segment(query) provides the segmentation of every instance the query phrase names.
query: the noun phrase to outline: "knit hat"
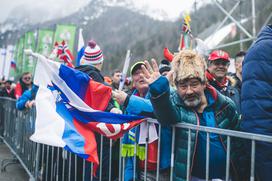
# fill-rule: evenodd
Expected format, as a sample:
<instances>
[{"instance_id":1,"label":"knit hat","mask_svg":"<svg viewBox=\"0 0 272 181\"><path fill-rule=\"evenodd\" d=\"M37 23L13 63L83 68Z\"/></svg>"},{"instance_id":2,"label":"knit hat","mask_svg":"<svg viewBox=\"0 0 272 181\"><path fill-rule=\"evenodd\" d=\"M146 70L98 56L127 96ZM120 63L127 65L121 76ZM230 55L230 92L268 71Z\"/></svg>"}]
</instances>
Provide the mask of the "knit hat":
<instances>
[{"instance_id":1,"label":"knit hat","mask_svg":"<svg viewBox=\"0 0 272 181\"><path fill-rule=\"evenodd\" d=\"M102 62L103 62L103 55L102 51L99 46L98 46L94 40L92 40L88 42L88 46L85 49L84 54L81 59L80 61L80 65L93 65L98 64Z\"/></svg>"},{"instance_id":2,"label":"knit hat","mask_svg":"<svg viewBox=\"0 0 272 181\"><path fill-rule=\"evenodd\" d=\"M171 70L171 66L169 61L164 59L163 59L160 64L159 66L159 70L160 74L161 74L166 71L170 71Z\"/></svg>"},{"instance_id":3,"label":"knit hat","mask_svg":"<svg viewBox=\"0 0 272 181\"><path fill-rule=\"evenodd\" d=\"M205 72L206 67L206 63L204 59L201 55L196 52L192 50L183 50L174 56L174 58L172 64L172 69L174 72L173 79L174 77L174 82L179 82L179 81L191 78L196 78L200 79L200 81L204 82L206 81Z\"/></svg>"},{"instance_id":4,"label":"knit hat","mask_svg":"<svg viewBox=\"0 0 272 181\"><path fill-rule=\"evenodd\" d=\"M209 55L208 60L212 61L220 59L228 62L230 61L230 58L228 53L222 50L215 50Z\"/></svg>"},{"instance_id":5,"label":"knit hat","mask_svg":"<svg viewBox=\"0 0 272 181\"><path fill-rule=\"evenodd\" d=\"M141 69L141 66L146 64L142 61L137 61L136 63L131 66L130 73L131 77L136 71L136 70Z\"/></svg>"}]
</instances>

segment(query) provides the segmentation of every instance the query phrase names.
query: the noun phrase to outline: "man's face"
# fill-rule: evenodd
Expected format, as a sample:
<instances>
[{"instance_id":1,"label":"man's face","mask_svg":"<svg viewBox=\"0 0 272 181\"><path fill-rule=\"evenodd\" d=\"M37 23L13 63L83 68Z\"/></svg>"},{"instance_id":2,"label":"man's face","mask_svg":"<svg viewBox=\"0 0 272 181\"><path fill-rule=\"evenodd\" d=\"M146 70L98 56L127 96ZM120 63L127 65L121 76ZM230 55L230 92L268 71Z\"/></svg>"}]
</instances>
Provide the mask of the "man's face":
<instances>
[{"instance_id":1,"label":"man's face","mask_svg":"<svg viewBox=\"0 0 272 181\"><path fill-rule=\"evenodd\" d=\"M237 72L241 74L242 72L242 65L244 58L244 56L240 56L242 57L237 57L235 61L235 67Z\"/></svg>"},{"instance_id":2,"label":"man's face","mask_svg":"<svg viewBox=\"0 0 272 181\"><path fill-rule=\"evenodd\" d=\"M27 85L30 85L32 81L32 77L31 74L26 74L22 77L22 81Z\"/></svg>"},{"instance_id":3,"label":"man's face","mask_svg":"<svg viewBox=\"0 0 272 181\"><path fill-rule=\"evenodd\" d=\"M202 97L203 95L204 97L204 91L206 87L206 85L200 81L201 80L194 78L190 78L192 79L188 79L180 81L176 83L177 90L179 97L183 100L185 105L190 108L196 108L201 105Z\"/></svg>"},{"instance_id":4,"label":"man's face","mask_svg":"<svg viewBox=\"0 0 272 181\"><path fill-rule=\"evenodd\" d=\"M216 77L214 78L221 80L219 79L223 79L227 74L227 71L229 66L229 62L221 59L217 59L219 60L214 60L210 62L208 69L210 73L211 73Z\"/></svg>"},{"instance_id":5,"label":"man's face","mask_svg":"<svg viewBox=\"0 0 272 181\"><path fill-rule=\"evenodd\" d=\"M113 83L118 84L119 84L121 79L121 74L122 76L121 72L115 72L113 76L112 75L112 79Z\"/></svg>"},{"instance_id":6,"label":"man's face","mask_svg":"<svg viewBox=\"0 0 272 181\"><path fill-rule=\"evenodd\" d=\"M5 82L5 88L7 89L11 89L11 85L10 82Z\"/></svg>"},{"instance_id":7,"label":"man's face","mask_svg":"<svg viewBox=\"0 0 272 181\"><path fill-rule=\"evenodd\" d=\"M144 79L144 75L142 69L139 69L135 71L132 76L133 84L134 87L139 91L144 91L144 90L148 89L148 84Z\"/></svg>"}]
</instances>

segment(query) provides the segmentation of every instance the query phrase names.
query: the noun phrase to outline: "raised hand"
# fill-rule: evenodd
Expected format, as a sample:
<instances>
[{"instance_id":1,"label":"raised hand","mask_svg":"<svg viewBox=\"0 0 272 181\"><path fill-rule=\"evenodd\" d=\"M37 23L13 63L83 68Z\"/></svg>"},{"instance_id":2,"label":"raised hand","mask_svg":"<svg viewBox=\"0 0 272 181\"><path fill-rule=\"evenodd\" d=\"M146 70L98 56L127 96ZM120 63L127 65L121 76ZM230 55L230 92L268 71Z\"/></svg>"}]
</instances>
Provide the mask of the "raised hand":
<instances>
[{"instance_id":1,"label":"raised hand","mask_svg":"<svg viewBox=\"0 0 272 181\"><path fill-rule=\"evenodd\" d=\"M161 75L160 75L158 66L155 59L153 59L151 60L152 68L148 61L144 61L145 65L146 66L142 65L141 69L142 68L144 76L145 81L149 84L151 84L157 80Z\"/></svg>"}]
</instances>

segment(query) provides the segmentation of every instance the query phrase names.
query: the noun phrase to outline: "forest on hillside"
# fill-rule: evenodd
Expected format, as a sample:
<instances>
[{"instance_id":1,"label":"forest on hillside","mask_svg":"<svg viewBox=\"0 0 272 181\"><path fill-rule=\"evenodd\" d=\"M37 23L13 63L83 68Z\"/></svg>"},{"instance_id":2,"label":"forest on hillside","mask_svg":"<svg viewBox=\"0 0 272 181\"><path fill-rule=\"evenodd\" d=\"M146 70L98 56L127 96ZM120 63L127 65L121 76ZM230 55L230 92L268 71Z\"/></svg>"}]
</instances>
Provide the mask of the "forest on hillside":
<instances>
[{"instance_id":1,"label":"forest on hillside","mask_svg":"<svg viewBox=\"0 0 272 181\"><path fill-rule=\"evenodd\" d=\"M19 36L30 30L35 30L41 28L47 28L52 29L58 24L73 24L83 29L83 36L86 44L91 39L95 39L104 52L105 60L103 71L107 74L112 70L117 68L122 69L127 49L130 49L132 53L132 62L145 59L156 58L158 61L163 59L163 48L167 47L173 52L177 52L181 31L183 11L180 17L177 21L162 21L156 20L135 10L124 7L116 6L107 6L99 0L94 0L82 10L64 18L57 19L43 23L32 25L26 24L15 30L5 32L2 40L0 46L10 43L15 43ZM225 16L223 12L219 10L215 3L210 3L200 7L196 6L191 12L191 28L194 36L203 39L212 34L216 26L223 20ZM256 3L256 32L259 32L265 21L272 11L272 0L259 0L254 3ZM235 19L238 20L247 18L248 20L244 25L249 32L252 33L252 24L251 1L242 0L239 6L232 14ZM237 0L224 0L219 2L227 12L236 4ZM222 48L234 56L241 47L237 44L233 46ZM237 27L237 34L233 37L224 39L224 43L235 41L240 39L240 31ZM244 50L248 49L252 42L252 40L243 44ZM226 25L232 22L228 19L225 24ZM19 23L11 19L10 22L14 21L15 25ZM241 38L247 38L243 34ZM78 47L70 47L75 49Z\"/></svg>"}]
</instances>

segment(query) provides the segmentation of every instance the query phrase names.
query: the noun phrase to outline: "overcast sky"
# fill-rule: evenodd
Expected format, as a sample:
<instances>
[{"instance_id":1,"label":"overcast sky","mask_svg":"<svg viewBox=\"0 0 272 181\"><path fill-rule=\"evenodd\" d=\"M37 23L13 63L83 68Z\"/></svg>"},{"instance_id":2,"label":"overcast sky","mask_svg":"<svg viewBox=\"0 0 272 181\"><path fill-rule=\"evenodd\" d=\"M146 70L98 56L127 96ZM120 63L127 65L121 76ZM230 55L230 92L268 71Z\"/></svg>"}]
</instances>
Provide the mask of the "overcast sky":
<instances>
[{"instance_id":1,"label":"overcast sky","mask_svg":"<svg viewBox=\"0 0 272 181\"><path fill-rule=\"evenodd\" d=\"M70 11L76 11L81 7L87 4L90 0L40 0L42 1L36 0L0 0L0 22L3 22L7 17L12 9L16 7L25 6L29 6L29 10L30 10L36 7L50 8L56 11L63 11L63 9ZM139 9L147 7L153 9L161 9L165 11L170 18L175 18L179 16L182 11L186 10L188 11L193 4L195 0L132 0Z\"/></svg>"},{"instance_id":2,"label":"overcast sky","mask_svg":"<svg viewBox=\"0 0 272 181\"><path fill-rule=\"evenodd\" d=\"M37 7L48 8L56 12L58 11L62 12L65 7L66 12L67 11L76 11L81 7L87 4L90 0L0 0L0 22L3 22L7 17L12 9L16 7L25 6L30 6L27 9L31 11L32 9Z\"/></svg>"}]
</instances>

